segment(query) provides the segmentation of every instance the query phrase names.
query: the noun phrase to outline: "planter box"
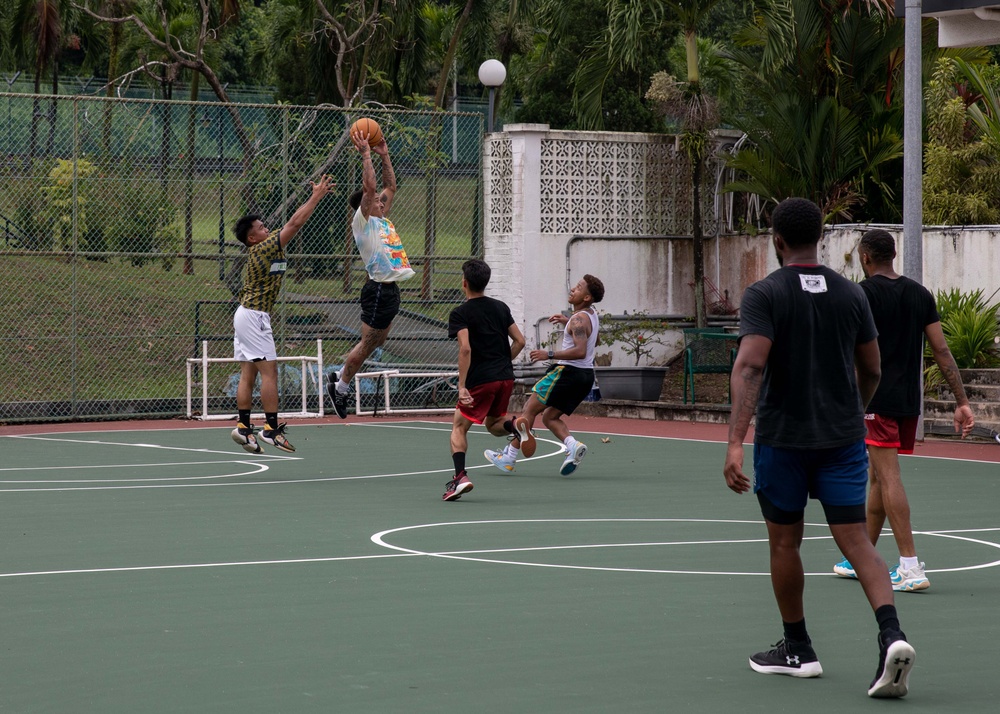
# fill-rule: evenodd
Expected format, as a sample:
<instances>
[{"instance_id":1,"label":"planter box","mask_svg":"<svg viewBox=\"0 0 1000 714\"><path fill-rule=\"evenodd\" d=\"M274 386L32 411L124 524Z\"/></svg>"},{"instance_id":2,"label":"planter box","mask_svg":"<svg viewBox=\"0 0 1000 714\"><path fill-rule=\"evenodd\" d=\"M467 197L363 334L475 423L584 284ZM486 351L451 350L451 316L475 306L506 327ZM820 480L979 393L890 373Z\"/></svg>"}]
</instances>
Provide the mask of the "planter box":
<instances>
[{"instance_id":1,"label":"planter box","mask_svg":"<svg viewBox=\"0 0 1000 714\"><path fill-rule=\"evenodd\" d=\"M644 401L658 401L662 390L663 381L668 369L667 367L596 367L595 372L602 399L618 399Z\"/></svg>"}]
</instances>

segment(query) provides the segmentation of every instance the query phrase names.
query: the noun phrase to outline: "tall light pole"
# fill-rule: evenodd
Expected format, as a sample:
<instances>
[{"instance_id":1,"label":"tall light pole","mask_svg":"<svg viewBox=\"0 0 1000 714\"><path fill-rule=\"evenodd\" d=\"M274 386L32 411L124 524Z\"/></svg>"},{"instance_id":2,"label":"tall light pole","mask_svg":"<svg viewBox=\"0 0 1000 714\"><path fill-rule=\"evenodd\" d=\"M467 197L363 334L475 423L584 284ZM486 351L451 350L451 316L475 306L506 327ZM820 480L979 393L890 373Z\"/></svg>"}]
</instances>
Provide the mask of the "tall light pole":
<instances>
[{"instance_id":1,"label":"tall light pole","mask_svg":"<svg viewBox=\"0 0 1000 714\"><path fill-rule=\"evenodd\" d=\"M494 110L495 94L496 88L502 85L506 78L507 71L503 63L495 59L488 59L481 64L478 71L478 76L482 84L489 89L488 118L488 132L493 134L494 128Z\"/></svg>"}]
</instances>

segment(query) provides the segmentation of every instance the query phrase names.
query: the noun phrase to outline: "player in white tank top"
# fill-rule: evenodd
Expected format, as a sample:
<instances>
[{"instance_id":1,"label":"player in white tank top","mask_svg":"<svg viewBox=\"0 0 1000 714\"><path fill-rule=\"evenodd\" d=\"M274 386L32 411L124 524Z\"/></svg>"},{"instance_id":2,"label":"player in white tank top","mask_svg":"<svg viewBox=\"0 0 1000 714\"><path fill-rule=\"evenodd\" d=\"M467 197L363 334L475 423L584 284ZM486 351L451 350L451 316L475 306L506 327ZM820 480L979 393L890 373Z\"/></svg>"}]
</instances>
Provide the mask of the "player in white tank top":
<instances>
[{"instance_id":1,"label":"player in white tank top","mask_svg":"<svg viewBox=\"0 0 1000 714\"><path fill-rule=\"evenodd\" d=\"M530 458L535 453L536 441L531 431L536 417L540 414L544 425L565 445L567 455L560 468L560 474L569 475L575 470L587 451L586 445L576 440L562 419L563 414L571 414L592 389L594 381L593 363L600 321L593 306L604 297L604 285L598 278L588 274L571 289L568 299L574 313L568 318L561 313L549 317L550 323L566 325L560 350L535 349L530 352L530 361L557 360L556 365L535 385L520 417L513 418L503 425L515 438L503 452L486 450L485 456L502 471L512 472L519 452Z\"/></svg>"}]
</instances>

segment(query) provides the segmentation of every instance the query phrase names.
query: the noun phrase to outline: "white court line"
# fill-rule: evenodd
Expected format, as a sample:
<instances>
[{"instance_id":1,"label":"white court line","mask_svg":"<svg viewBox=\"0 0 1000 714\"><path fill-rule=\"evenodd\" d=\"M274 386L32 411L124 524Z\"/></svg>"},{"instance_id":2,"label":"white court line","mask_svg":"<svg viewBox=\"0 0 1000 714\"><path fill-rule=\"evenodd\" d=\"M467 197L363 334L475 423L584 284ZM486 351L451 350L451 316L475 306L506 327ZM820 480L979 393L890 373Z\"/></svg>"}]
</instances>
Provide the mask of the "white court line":
<instances>
[{"instance_id":1,"label":"white court line","mask_svg":"<svg viewBox=\"0 0 1000 714\"><path fill-rule=\"evenodd\" d=\"M592 571L615 572L740 576L769 576L770 572L714 571L588 566L471 557L460 552L428 552L391 544L384 540L386 536L405 531L448 526L542 523L668 523L745 524L761 525L760 521L721 519L660 518L626 519L622 518L582 518L578 519L512 519L448 522L408 526L382 531L371 536L372 542L391 550L417 555L504 565ZM664 543L636 543L635 546L658 545L738 544L768 542L764 539L740 539L705 541L687 541ZM469 552L486 554L546 550L569 550L581 547L576 545L545 547L532 547L509 549L491 549ZM952 538L1000 549L999 543L946 534L942 531L923 531L914 534ZM1000 559L992 562L955 568L927 570L928 573L935 573L969 571L1000 566ZM596 544L584 547L629 547L629 544ZM832 540L832 535L805 537L804 540ZM809 576L833 576L832 571L804 573ZM806 526L828 528L826 523L805 523ZM990 528L982 530L1000 530Z\"/></svg>"},{"instance_id":2,"label":"white court line","mask_svg":"<svg viewBox=\"0 0 1000 714\"><path fill-rule=\"evenodd\" d=\"M0 578L10 578L78 574L93 574L194 569L272 565L301 564L313 563L411 557L409 554L397 553L360 556L350 556L334 557L272 560L182 564L147 566L131 566L84 569L72 569L45 571L34 571L7 573L0 573Z\"/></svg>"},{"instance_id":3,"label":"white court line","mask_svg":"<svg viewBox=\"0 0 1000 714\"><path fill-rule=\"evenodd\" d=\"M371 536L370 540L377 545L399 552L385 554L249 561L233 561L143 566L128 566L0 573L0 578L12 578L63 575L156 571L339 562L422 556L509 565L595 571L658 574L679 574L741 576L769 576L768 572L729 572L627 568L619 568L538 563L467 557L473 555L568 550L688 545L746 544L767 542L767 538L683 541L579 544L430 552L412 550L384 542L384 535L410 530L448 526L542 523L670 523L761 525L761 521L728 519L664 518L638 518L634 519L612 518L574 519L511 519L430 523L385 530ZM1000 565L999 561L960 568L928 570L929 574L981 569ZM981 540L950 536L954 538L1000 549L1000 544ZM999 528L965 529L961 532L996 532ZM831 535L805 537L804 540L830 540ZM947 536L947 531L926 531L919 534ZM805 573L811 576L834 576L831 572ZM824 523L806 523L807 526L826 528Z\"/></svg>"},{"instance_id":4,"label":"white court line","mask_svg":"<svg viewBox=\"0 0 1000 714\"><path fill-rule=\"evenodd\" d=\"M93 445L132 447L199 453L218 454L232 457L234 452L211 449L170 446L156 444L125 442L112 442L96 440L70 439L52 437L16 435L9 438L32 440ZM263 453L260 457L281 460L301 460L301 456L286 456Z\"/></svg>"},{"instance_id":5,"label":"white court line","mask_svg":"<svg viewBox=\"0 0 1000 714\"><path fill-rule=\"evenodd\" d=\"M256 461L242 459L230 461L220 460L216 462L190 462L196 464L234 463L253 466L258 465L263 466L259 470L213 476L137 479L99 479L55 481L18 481L0 480L0 493L52 492L156 488L183 488L279 485L374 479L452 473L452 468L376 474L244 482L218 483L153 483L157 481L203 481L252 475L269 469ZM232 458L233 452L181 447L171 447L141 443L91 441L35 436L15 436L9 438L21 438L45 441L140 447L226 455ZM142 485L126 486L122 485L30 488L4 488L4 484L87 483L120 483L129 481L141 482ZM451 429L389 424L353 424L353 426L372 426L384 428L414 429L450 433ZM549 439L537 439L557 447L556 452L518 459L520 463L549 458L562 454L563 444ZM275 461L288 460L304 460L303 456L273 456L264 453L261 458ZM54 469L93 468L119 468L139 466L126 464L103 466L75 467L50 467ZM23 469L0 469L0 472L11 471L44 470L49 467L30 467ZM496 468L491 464L468 466L468 470ZM471 434L491 436L488 431L477 430ZM187 466L179 462L176 466Z\"/></svg>"},{"instance_id":6,"label":"white court line","mask_svg":"<svg viewBox=\"0 0 1000 714\"><path fill-rule=\"evenodd\" d=\"M6 480L0 481L0 485L7 484L75 484L118 483L144 483L213 480L246 476L267 472L270 468L266 464L247 461L237 461L233 462L200 462L211 464L240 464L252 467L247 471L226 473L217 475L179 476L156 478L140 478L118 479L103 478L87 479L72 479L56 480L52 479L38 480ZM0 492L5 492L21 490L55 491L62 490L75 490L71 489L43 488L39 489L7 489L0 487ZM174 464L178 466L187 466L190 464Z\"/></svg>"}]
</instances>

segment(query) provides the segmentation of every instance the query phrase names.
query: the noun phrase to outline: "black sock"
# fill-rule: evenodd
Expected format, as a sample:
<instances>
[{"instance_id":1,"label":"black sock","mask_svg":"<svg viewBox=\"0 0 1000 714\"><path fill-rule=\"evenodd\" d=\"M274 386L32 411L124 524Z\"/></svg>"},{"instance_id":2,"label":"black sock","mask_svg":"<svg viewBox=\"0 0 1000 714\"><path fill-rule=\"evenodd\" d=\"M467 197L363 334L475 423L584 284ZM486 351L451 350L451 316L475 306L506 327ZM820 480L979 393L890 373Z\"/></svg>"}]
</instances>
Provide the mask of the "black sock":
<instances>
[{"instance_id":1,"label":"black sock","mask_svg":"<svg viewBox=\"0 0 1000 714\"><path fill-rule=\"evenodd\" d=\"M512 418L503 423L503 427L506 432L512 434L516 433L514 426L514 419Z\"/></svg>"},{"instance_id":2,"label":"black sock","mask_svg":"<svg viewBox=\"0 0 1000 714\"><path fill-rule=\"evenodd\" d=\"M265 417L267 425L268 430L275 431L278 427L277 412L266 412Z\"/></svg>"},{"instance_id":3,"label":"black sock","mask_svg":"<svg viewBox=\"0 0 1000 714\"><path fill-rule=\"evenodd\" d=\"M452 454L456 476L460 475L461 473L465 471L466 453L464 452L455 452Z\"/></svg>"},{"instance_id":4,"label":"black sock","mask_svg":"<svg viewBox=\"0 0 1000 714\"><path fill-rule=\"evenodd\" d=\"M246 427L250 426L251 413L252 409L238 409L238 419L239 423Z\"/></svg>"},{"instance_id":5,"label":"black sock","mask_svg":"<svg viewBox=\"0 0 1000 714\"><path fill-rule=\"evenodd\" d=\"M898 631L901 629L897 614L896 608L892 604L880 606L875 612L875 616L881 633L887 630L894 630Z\"/></svg>"},{"instance_id":6,"label":"black sock","mask_svg":"<svg viewBox=\"0 0 1000 714\"><path fill-rule=\"evenodd\" d=\"M797 622L791 623L783 621L784 637L786 641L790 641L809 644L810 640L806 629L805 620L803 619Z\"/></svg>"}]
</instances>

